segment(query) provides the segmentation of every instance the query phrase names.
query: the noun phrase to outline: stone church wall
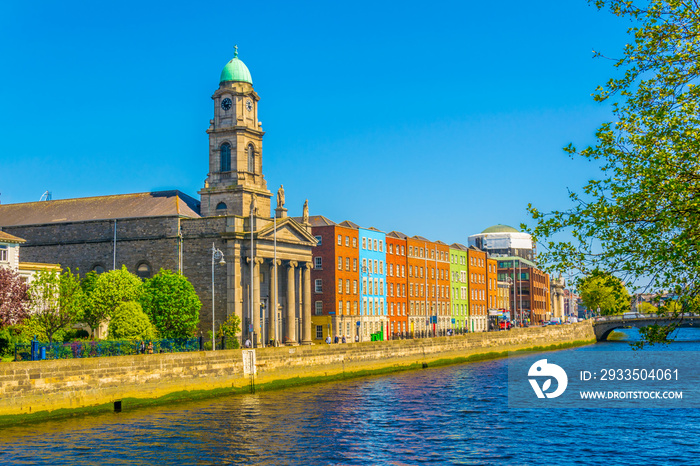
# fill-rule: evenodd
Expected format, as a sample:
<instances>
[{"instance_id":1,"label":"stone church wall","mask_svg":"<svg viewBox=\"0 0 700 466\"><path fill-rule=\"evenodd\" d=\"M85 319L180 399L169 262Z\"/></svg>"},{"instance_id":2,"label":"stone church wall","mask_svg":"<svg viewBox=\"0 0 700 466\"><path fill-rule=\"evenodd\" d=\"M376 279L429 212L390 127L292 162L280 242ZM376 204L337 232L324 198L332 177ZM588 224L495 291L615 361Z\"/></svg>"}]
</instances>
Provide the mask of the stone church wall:
<instances>
[{"instance_id":1,"label":"stone church wall","mask_svg":"<svg viewBox=\"0 0 700 466\"><path fill-rule=\"evenodd\" d=\"M114 255L114 220L94 221L7 227L2 230L28 240L21 246L21 261L52 263L60 264L64 268L79 269L81 273L86 273L99 264L106 270L112 270ZM123 263L131 272L135 272L139 264L145 262L151 267L152 273L156 273L160 268L178 270L177 218L172 217L121 219L116 221L116 264L119 268Z\"/></svg>"}]
</instances>

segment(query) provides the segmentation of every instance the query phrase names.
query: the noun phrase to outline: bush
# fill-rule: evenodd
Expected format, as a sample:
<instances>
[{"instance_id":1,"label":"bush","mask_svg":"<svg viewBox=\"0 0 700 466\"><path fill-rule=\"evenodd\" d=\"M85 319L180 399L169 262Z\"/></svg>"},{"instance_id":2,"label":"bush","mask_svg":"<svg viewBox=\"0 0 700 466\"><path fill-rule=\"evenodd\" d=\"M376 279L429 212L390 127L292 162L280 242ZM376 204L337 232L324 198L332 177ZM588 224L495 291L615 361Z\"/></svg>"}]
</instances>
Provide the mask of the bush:
<instances>
[{"instance_id":1,"label":"bush","mask_svg":"<svg viewBox=\"0 0 700 466\"><path fill-rule=\"evenodd\" d=\"M108 334L110 340L149 340L155 338L154 327L146 314L144 313L140 304L136 302L126 302L121 304L115 309L114 314L109 323Z\"/></svg>"}]
</instances>

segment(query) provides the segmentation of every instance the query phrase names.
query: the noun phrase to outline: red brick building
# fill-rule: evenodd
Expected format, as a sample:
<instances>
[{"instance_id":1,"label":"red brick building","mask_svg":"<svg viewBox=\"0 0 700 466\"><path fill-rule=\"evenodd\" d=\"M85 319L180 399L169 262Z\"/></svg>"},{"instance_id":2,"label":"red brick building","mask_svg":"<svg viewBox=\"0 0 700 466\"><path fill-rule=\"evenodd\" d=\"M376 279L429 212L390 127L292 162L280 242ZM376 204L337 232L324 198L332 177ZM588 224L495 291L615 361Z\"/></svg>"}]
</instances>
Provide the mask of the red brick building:
<instances>
[{"instance_id":1,"label":"red brick building","mask_svg":"<svg viewBox=\"0 0 700 466\"><path fill-rule=\"evenodd\" d=\"M343 336L353 342L357 331L355 323L359 314L358 263L359 259L358 230L351 222L336 223L322 216L313 216L308 219L312 226L312 233L319 243L313 250L313 266L311 274L312 284L312 299L314 304L312 310L312 332L314 340L322 340L329 335L333 338Z\"/></svg>"},{"instance_id":2,"label":"red brick building","mask_svg":"<svg viewBox=\"0 0 700 466\"><path fill-rule=\"evenodd\" d=\"M407 244L406 235L396 231L392 231L386 235L387 287L387 296L389 327L389 335L404 335L409 331L408 318L407 271L406 273L407 263Z\"/></svg>"}]
</instances>

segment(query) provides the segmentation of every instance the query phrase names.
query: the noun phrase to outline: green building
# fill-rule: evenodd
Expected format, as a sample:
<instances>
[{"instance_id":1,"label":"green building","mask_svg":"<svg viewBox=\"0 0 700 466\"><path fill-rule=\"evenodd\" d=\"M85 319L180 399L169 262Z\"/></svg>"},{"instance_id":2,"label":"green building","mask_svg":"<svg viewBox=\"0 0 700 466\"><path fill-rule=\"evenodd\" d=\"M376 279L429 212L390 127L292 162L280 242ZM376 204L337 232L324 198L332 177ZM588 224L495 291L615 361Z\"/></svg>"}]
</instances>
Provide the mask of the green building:
<instances>
[{"instance_id":1,"label":"green building","mask_svg":"<svg viewBox=\"0 0 700 466\"><path fill-rule=\"evenodd\" d=\"M450 246L450 274L452 322L453 328L463 330L468 329L469 313L468 268L467 247L459 243L455 243Z\"/></svg>"}]
</instances>

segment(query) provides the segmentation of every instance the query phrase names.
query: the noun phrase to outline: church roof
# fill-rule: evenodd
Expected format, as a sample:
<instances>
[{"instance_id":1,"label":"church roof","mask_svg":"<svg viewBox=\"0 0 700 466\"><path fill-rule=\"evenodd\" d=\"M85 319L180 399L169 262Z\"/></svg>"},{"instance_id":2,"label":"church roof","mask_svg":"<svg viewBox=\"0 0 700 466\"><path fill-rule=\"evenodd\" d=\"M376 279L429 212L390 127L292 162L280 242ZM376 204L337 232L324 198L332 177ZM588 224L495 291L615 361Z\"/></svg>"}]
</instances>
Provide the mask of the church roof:
<instances>
[{"instance_id":1,"label":"church roof","mask_svg":"<svg viewBox=\"0 0 700 466\"><path fill-rule=\"evenodd\" d=\"M22 243L26 242L26 240L2 231L0 231L0 242L13 243Z\"/></svg>"},{"instance_id":2,"label":"church roof","mask_svg":"<svg viewBox=\"0 0 700 466\"><path fill-rule=\"evenodd\" d=\"M309 224L316 227L323 226L327 226L336 225L336 223L324 216L320 215L309 216ZM302 223L303 217L292 217L296 222Z\"/></svg>"},{"instance_id":3,"label":"church roof","mask_svg":"<svg viewBox=\"0 0 700 466\"><path fill-rule=\"evenodd\" d=\"M8 226L31 225L128 218L176 216L194 218L199 218L199 201L176 190L165 191L56 200L44 201L16 204L6 204L0 205L0 227Z\"/></svg>"},{"instance_id":4,"label":"church roof","mask_svg":"<svg viewBox=\"0 0 700 466\"><path fill-rule=\"evenodd\" d=\"M520 231L512 227L506 225L500 224L499 224L489 227L482 231L482 233L499 233L503 232L512 233L520 233Z\"/></svg>"},{"instance_id":5,"label":"church roof","mask_svg":"<svg viewBox=\"0 0 700 466\"><path fill-rule=\"evenodd\" d=\"M242 82L246 82L252 85L252 77L247 67L238 57L237 46L233 57L227 64L226 64L221 73L220 78L220 83L229 81Z\"/></svg>"}]
</instances>

